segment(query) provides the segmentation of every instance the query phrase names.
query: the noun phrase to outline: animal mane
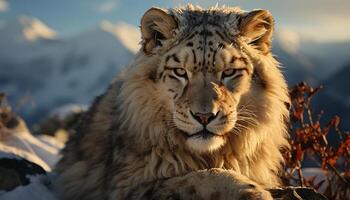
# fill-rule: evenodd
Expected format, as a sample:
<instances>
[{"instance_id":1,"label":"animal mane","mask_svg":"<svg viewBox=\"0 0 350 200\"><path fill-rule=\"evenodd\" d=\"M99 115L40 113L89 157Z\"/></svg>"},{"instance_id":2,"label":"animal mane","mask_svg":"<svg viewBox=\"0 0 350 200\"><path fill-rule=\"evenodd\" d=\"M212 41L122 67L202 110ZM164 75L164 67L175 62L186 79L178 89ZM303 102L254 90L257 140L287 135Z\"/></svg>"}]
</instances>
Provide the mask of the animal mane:
<instances>
[{"instance_id":1,"label":"animal mane","mask_svg":"<svg viewBox=\"0 0 350 200\"><path fill-rule=\"evenodd\" d=\"M241 41L240 46L252 59L255 65L264 70L269 70L268 77L264 77L259 80L252 80L264 85L264 89L260 99L242 99L242 107L253 107L254 113L250 111L238 117L237 125L229 137L229 141L219 150L206 154L199 154L188 149L184 146L184 142L178 135L184 134L169 120L171 105L164 101L160 101L162 94L158 91L154 81L150 77L160 61L160 57L155 55L150 57L139 52L136 57L125 77L123 85L117 98L117 103L120 113L117 120L121 122L120 131L115 134L128 134L136 140L135 145L141 150L151 153L146 156L145 171L144 176L146 180L182 175L191 171L210 168L217 168L232 169L245 175L263 185L274 186L279 184L277 174L280 169L283 159L280 152L281 148L288 148L286 123L289 113L286 105L289 101L287 86L283 77L279 71L279 65L272 55L261 55L257 50ZM196 14L202 8L190 6L170 10L170 12L177 17L179 25L175 31L176 35L172 42L177 41L190 25L197 22ZM221 8L215 7L208 10L213 13L212 17L218 16L222 19L227 18L225 25L231 26L236 23L237 19L234 14L244 12L238 8ZM253 84L250 90L258 90ZM232 30L229 34L239 34Z\"/></svg>"},{"instance_id":2,"label":"animal mane","mask_svg":"<svg viewBox=\"0 0 350 200\"><path fill-rule=\"evenodd\" d=\"M239 33L238 28L239 20L236 15L246 13L238 8L214 7L207 10L207 20L211 21L221 27L229 37L236 37L234 45L248 56L254 67L250 88L241 98L238 108L238 117L235 127L227 137L226 143L218 149L211 152L203 153L195 152L186 146L183 131L179 130L172 120L174 106L157 86L157 68L161 62L163 53L171 48L175 48L178 43L190 29L192 24L197 23L204 17L202 8L190 5L183 7L167 10L177 21L178 26L173 31L173 37L163 41L163 48L155 47L151 54L147 54L141 50L119 78L113 82L107 92L97 99L86 115L78 129L78 133L70 140L63 151L64 156L55 169L60 175L55 184L59 186L58 191L62 193L65 199L75 199L86 196L86 191L94 191L89 194L91 198L109 195L113 197L127 195L129 188L138 187L141 180L145 182L182 175L202 169L219 168L231 170L244 175L263 186L269 187L280 185L278 174L282 166L283 160L281 148L288 148L286 121L288 121L289 112L287 106L290 102L286 83L280 70L279 64L270 53L264 54L255 47L247 44L246 38L238 37ZM118 184L118 194L106 194L106 190Z\"/></svg>"}]
</instances>

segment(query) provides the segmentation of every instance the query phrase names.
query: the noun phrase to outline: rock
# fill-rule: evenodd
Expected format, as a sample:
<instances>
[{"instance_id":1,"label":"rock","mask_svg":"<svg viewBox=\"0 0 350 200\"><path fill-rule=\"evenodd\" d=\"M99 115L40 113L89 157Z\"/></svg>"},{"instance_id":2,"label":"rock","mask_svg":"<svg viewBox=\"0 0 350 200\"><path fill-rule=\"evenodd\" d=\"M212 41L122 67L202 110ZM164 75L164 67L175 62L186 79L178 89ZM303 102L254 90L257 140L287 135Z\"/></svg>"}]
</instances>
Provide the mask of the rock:
<instances>
[{"instance_id":1,"label":"rock","mask_svg":"<svg viewBox=\"0 0 350 200\"><path fill-rule=\"evenodd\" d=\"M312 188L302 187L295 187L289 186L291 187L279 188L275 188L269 189L274 199L279 200L327 200L327 198Z\"/></svg>"},{"instance_id":2,"label":"rock","mask_svg":"<svg viewBox=\"0 0 350 200\"><path fill-rule=\"evenodd\" d=\"M21 185L28 185L30 182L30 176L42 175L46 175L46 174L45 170L38 165L24 159L16 158L0 158L0 190L10 191Z\"/></svg>"}]
</instances>

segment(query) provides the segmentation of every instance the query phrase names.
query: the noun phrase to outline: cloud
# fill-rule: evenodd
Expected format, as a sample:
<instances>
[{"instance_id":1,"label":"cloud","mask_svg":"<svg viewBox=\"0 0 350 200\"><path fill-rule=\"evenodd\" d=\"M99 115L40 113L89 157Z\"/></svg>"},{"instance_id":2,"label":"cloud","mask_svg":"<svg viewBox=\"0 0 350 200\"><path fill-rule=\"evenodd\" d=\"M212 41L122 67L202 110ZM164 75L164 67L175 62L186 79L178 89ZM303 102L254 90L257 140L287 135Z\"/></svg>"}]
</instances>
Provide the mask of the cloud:
<instances>
[{"instance_id":1,"label":"cloud","mask_svg":"<svg viewBox=\"0 0 350 200\"><path fill-rule=\"evenodd\" d=\"M6 0L0 0L0 12L4 12L8 10L9 9L9 5Z\"/></svg>"},{"instance_id":2,"label":"cloud","mask_svg":"<svg viewBox=\"0 0 350 200\"><path fill-rule=\"evenodd\" d=\"M347 18L340 18L333 17L327 19L329 20L317 21L313 23L315 24L293 25L281 26L283 27L296 32L301 36L304 38L311 39L316 41L323 42L338 41L336 42L349 41L350 39L350 28L347 23L349 23Z\"/></svg>"},{"instance_id":3,"label":"cloud","mask_svg":"<svg viewBox=\"0 0 350 200\"><path fill-rule=\"evenodd\" d=\"M97 11L101 12L102 13L110 13L117 8L119 2L117 1L119 0L108 0L101 4L97 7Z\"/></svg>"}]
</instances>

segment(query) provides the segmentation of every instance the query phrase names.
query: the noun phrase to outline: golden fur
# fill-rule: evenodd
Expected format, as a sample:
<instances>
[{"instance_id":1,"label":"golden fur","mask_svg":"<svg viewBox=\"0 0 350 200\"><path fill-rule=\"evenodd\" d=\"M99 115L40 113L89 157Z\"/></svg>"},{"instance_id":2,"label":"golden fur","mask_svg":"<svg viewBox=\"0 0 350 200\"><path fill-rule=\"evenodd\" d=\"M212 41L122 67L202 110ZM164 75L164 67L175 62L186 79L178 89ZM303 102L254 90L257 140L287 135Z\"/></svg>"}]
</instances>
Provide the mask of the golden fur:
<instances>
[{"instance_id":1,"label":"golden fur","mask_svg":"<svg viewBox=\"0 0 350 200\"><path fill-rule=\"evenodd\" d=\"M263 188L280 185L278 176L283 158L280 152L281 148L288 148L287 135L285 123L288 119L288 110L285 103L289 103L287 86L276 61L269 51L273 26L272 16L266 11L260 10L245 12L237 8L214 8L207 10L191 6L167 10L152 8L146 12L141 22L141 30L143 37L143 50L136 55L135 59L126 70L110 87L105 94L97 99L83 120L76 136L70 140L63 152L63 157L55 170L60 174L55 184L61 199L167 199L171 197L181 199L273 199ZM203 127L196 113L214 113L214 119Z\"/></svg>"}]
</instances>

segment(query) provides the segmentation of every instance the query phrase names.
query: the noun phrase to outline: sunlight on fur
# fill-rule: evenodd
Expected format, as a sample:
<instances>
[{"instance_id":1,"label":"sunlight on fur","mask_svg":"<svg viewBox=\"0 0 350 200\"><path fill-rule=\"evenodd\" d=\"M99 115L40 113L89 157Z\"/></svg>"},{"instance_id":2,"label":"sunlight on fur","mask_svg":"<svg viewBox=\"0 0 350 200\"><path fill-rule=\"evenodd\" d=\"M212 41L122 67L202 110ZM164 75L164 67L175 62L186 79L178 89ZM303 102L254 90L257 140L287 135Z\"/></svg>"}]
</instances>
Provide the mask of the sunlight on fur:
<instances>
[{"instance_id":1,"label":"sunlight on fur","mask_svg":"<svg viewBox=\"0 0 350 200\"><path fill-rule=\"evenodd\" d=\"M70 140L63 152L63 157L56 170L60 175L55 185L62 199L165 199L179 197L179 199L209 199L215 194L221 197L215 199L273 199L264 187L278 186L280 182L278 174L281 169L283 159L280 150L288 147L286 125L288 118L288 109L289 99L286 83L277 62L270 53L273 19L270 13L265 10L244 11L236 7L215 7L207 10L189 5L185 7L166 10L158 8L150 8L141 19L142 48L122 76L117 79L102 96L98 97L88 113L83 119L77 135Z\"/></svg>"}]
</instances>

